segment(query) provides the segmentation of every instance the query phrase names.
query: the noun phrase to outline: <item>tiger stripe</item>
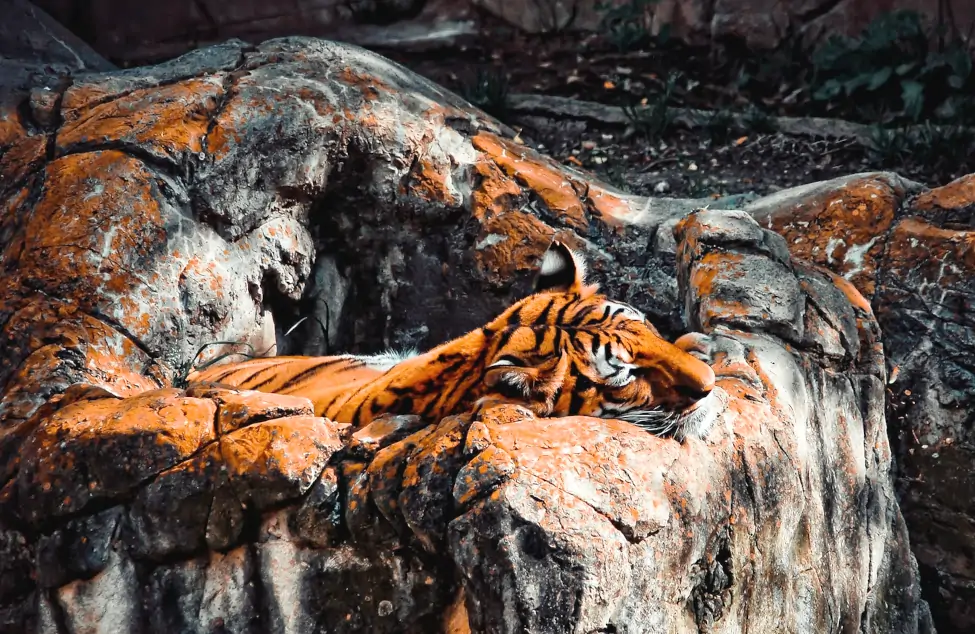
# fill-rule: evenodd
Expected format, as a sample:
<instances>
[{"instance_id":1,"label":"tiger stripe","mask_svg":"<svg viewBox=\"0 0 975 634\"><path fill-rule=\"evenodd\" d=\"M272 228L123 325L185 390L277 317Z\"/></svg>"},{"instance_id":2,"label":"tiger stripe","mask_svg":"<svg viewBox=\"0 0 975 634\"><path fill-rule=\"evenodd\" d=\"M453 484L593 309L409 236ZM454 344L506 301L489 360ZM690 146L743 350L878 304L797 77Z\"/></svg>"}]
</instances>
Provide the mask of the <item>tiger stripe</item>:
<instances>
[{"instance_id":1,"label":"tiger stripe","mask_svg":"<svg viewBox=\"0 0 975 634\"><path fill-rule=\"evenodd\" d=\"M706 363L664 339L639 311L625 304L604 298L582 278L583 264L578 256L556 242L544 256L535 292L511 306L489 323L424 353L411 356L381 355L346 355L330 357L277 357L216 366L191 374L190 380L222 383L236 388L302 396L312 399L316 414L359 427L384 414L416 414L433 422L452 414L477 410L481 403L509 402L525 405L540 415L589 415L621 418L649 428L692 419L700 427L713 409L709 396L714 385L714 373Z\"/></svg>"}]
</instances>

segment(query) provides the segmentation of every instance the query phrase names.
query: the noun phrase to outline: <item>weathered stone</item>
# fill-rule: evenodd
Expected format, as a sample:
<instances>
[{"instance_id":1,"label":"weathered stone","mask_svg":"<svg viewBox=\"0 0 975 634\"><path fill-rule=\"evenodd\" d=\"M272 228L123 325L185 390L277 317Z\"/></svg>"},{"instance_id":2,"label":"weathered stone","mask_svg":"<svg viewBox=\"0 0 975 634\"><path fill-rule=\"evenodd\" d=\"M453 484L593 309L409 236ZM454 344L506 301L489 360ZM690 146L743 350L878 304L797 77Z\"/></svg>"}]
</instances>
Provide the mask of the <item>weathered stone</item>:
<instances>
[{"instance_id":1,"label":"weathered stone","mask_svg":"<svg viewBox=\"0 0 975 634\"><path fill-rule=\"evenodd\" d=\"M23 597L34 589L34 584L30 582L32 575L32 568L34 556L33 547L22 532L10 529L0 523L0 606L9 605L15 599Z\"/></svg>"},{"instance_id":2,"label":"weathered stone","mask_svg":"<svg viewBox=\"0 0 975 634\"><path fill-rule=\"evenodd\" d=\"M442 551L451 512L452 494L452 484L463 464L462 452L464 428L468 422L461 417L450 417L441 422L433 433L423 438L410 453L403 473L401 489L398 498L398 507L407 525L423 547L430 552Z\"/></svg>"},{"instance_id":3,"label":"weathered stone","mask_svg":"<svg viewBox=\"0 0 975 634\"><path fill-rule=\"evenodd\" d=\"M93 577L102 570L108 563L110 551L113 547L123 512L122 507L113 507L99 513L70 520L61 528L48 535L41 536L37 542L37 581L42 588L56 588L76 579Z\"/></svg>"},{"instance_id":4,"label":"weathered stone","mask_svg":"<svg viewBox=\"0 0 975 634\"><path fill-rule=\"evenodd\" d=\"M784 192L752 203L745 208L761 224L783 235L792 254L834 271L852 282L869 298L873 295L878 262L884 247L883 236L892 225L897 208L908 192L917 188L917 184L884 173L837 179L809 186L800 192Z\"/></svg>"},{"instance_id":5,"label":"weathered stone","mask_svg":"<svg viewBox=\"0 0 975 634\"><path fill-rule=\"evenodd\" d=\"M377 509L394 529L398 535L404 536L409 534L410 530L400 509L400 497L404 473L409 457L422 442L437 430L433 426L429 426L379 451L368 466L369 490L370 498Z\"/></svg>"},{"instance_id":6,"label":"weathered stone","mask_svg":"<svg viewBox=\"0 0 975 634\"><path fill-rule=\"evenodd\" d=\"M286 540L270 540L257 545L260 576L267 593L265 599L268 605L268 628L274 631L299 632L313 630L316 623L328 623L331 631L343 634L355 632L416 633L438 631L442 612L445 606L442 573L417 558L358 550L350 545L320 550L299 550Z\"/></svg>"},{"instance_id":7,"label":"weathered stone","mask_svg":"<svg viewBox=\"0 0 975 634\"><path fill-rule=\"evenodd\" d=\"M426 425L419 416L411 415L402 415L398 416L386 416L375 419L370 423L352 433L347 446L350 451L356 451L362 455L372 457L377 451L397 442L411 435Z\"/></svg>"},{"instance_id":8,"label":"weathered stone","mask_svg":"<svg viewBox=\"0 0 975 634\"><path fill-rule=\"evenodd\" d=\"M317 548L334 546L343 533L342 518L343 505L340 498L339 477L334 467L327 467L312 486L300 507L296 509L289 524L290 530L300 539Z\"/></svg>"},{"instance_id":9,"label":"weathered stone","mask_svg":"<svg viewBox=\"0 0 975 634\"><path fill-rule=\"evenodd\" d=\"M131 581L136 577L133 561L117 550L111 550L106 568L90 579L74 581L56 590L57 607L69 632L97 632L107 625L116 631L136 632L141 630L139 586Z\"/></svg>"},{"instance_id":10,"label":"weathered stone","mask_svg":"<svg viewBox=\"0 0 975 634\"><path fill-rule=\"evenodd\" d=\"M40 425L25 444L16 481L20 517L34 524L44 523L60 516L77 513L94 500L110 500L127 494L146 480L192 455L205 444L214 440L213 420L217 408L211 401L181 397L178 390L157 390L123 400L105 399L76 403L58 411Z\"/></svg>"},{"instance_id":11,"label":"weathered stone","mask_svg":"<svg viewBox=\"0 0 975 634\"><path fill-rule=\"evenodd\" d=\"M248 548L243 547L227 552L211 552L205 574L201 607L194 626L218 632L222 627L231 632L260 632L260 608L258 594L258 585L254 582L255 576L254 558Z\"/></svg>"},{"instance_id":12,"label":"weathered stone","mask_svg":"<svg viewBox=\"0 0 975 634\"><path fill-rule=\"evenodd\" d=\"M128 540L131 551L135 557L165 560L177 556L184 556L203 550L208 544L212 547L228 547L235 544L242 530L243 516L240 503L229 484L220 450L220 443L213 443L190 459L158 475L155 480L139 491L132 506Z\"/></svg>"},{"instance_id":13,"label":"weathered stone","mask_svg":"<svg viewBox=\"0 0 975 634\"><path fill-rule=\"evenodd\" d=\"M202 606L206 563L204 559L197 558L175 564L157 566L149 575L144 601L148 624L147 631L157 634L193 631L199 622L199 614Z\"/></svg>"},{"instance_id":14,"label":"weathered stone","mask_svg":"<svg viewBox=\"0 0 975 634\"><path fill-rule=\"evenodd\" d=\"M224 72L232 71L241 63L246 45L238 40L230 40L202 50L189 51L178 57L147 67L138 67L110 73L91 73L78 76L64 92L61 108L64 121L70 124L87 115L93 108L130 94L146 94L143 90L161 85L172 84L200 75L212 80L225 78Z\"/></svg>"},{"instance_id":15,"label":"weathered stone","mask_svg":"<svg viewBox=\"0 0 975 634\"><path fill-rule=\"evenodd\" d=\"M241 429L220 439L221 453L229 478L237 497L245 508L251 507L260 510L300 496L316 481L332 454L342 446L333 423L325 419L309 416L293 416L255 424Z\"/></svg>"},{"instance_id":16,"label":"weathered stone","mask_svg":"<svg viewBox=\"0 0 975 634\"><path fill-rule=\"evenodd\" d=\"M975 401L975 333L966 316L975 296L975 260L972 256L975 232L970 215L975 203L970 179L963 179L918 197L909 213L890 231L873 304L883 329L891 371L889 381L889 420L896 436L905 516L922 575L931 590L932 610L940 626L964 631L975 625L971 581L974 577L970 554L975 546L972 528L975 524L975 509L971 498L975 437L972 432Z\"/></svg>"},{"instance_id":17,"label":"weathered stone","mask_svg":"<svg viewBox=\"0 0 975 634\"><path fill-rule=\"evenodd\" d=\"M970 538L975 515L966 492L972 487L969 476L973 442L970 415L975 387L974 361L967 353L975 343L975 336L962 318L972 295L970 245L974 235L971 210L975 204L971 177L964 177L945 186L929 190L891 174L866 174L814 184L760 200L747 208L760 221L786 234L792 255L828 266L846 279L834 277L829 287L842 292L856 319L862 355L886 356L887 413L898 461L904 515L938 629L966 631L975 621L975 614L968 607L973 596L970 587L971 574L959 553L973 549ZM822 293L801 276L804 290L820 311ZM902 580L893 584L894 593L904 587ZM816 340L810 336L807 306L807 339Z\"/></svg>"},{"instance_id":18,"label":"weathered stone","mask_svg":"<svg viewBox=\"0 0 975 634\"><path fill-rule=\"evenodd\" d=\"M66 23L63 5L54 7L22 0L4 0L4 19L0 26L0 59L22 62L27 65L49 65L74 72L89 70L110 70L115 67L105 60L71 30L62 25ZM53 9L54 19L42 9Z\"/></svg>"},{"instance_id":19,"label":"weathered stone","mask_svg":"<svg viewBox=\"0 0 975 634\"><path fill-rule=\"evenodd\" d=\"M246 390L242 391L204 385L190 385L185 392L188 397L207 398L216 402L218 407L216 421L218 435L223 436L248 425L274 419L295 416L314 416L313 404L305 398Z\"/></svg>"},{"instance_id":20,"label":"weathered stone","mask_svg":"<svg viewBox=\"0 0 975 634\"><path fill-rule=\"evenodd\" d=\"M827 355L840 358L845 357L856 358L860 352L860 337L856 314L846 295L838 288L836 277L806 266L796 265L795 269L802 293L808 298L804 314L805 321L803 327L804 345L816 347Z\"/></svg>"},{"instance_id":21,"label":"weathered stone","mask_svg":"<svg viewBox=\"0 0 975 634\"><path fill-rule=\"evenodd\" d=\"M795 343L803 339L803 323L804 309L798 281L789 269L774 260L746 253L711 251L703 256L689 268L687 273L678 277L679 282L686 287L686 311L692 328L709 330L721 324L748 330L769 330Z\"/></svg>"},{"instance_id":22,"label":"weathered stone","mask_svg":"<svg viewBox=\"0 0 975 634\"><path fill-rule=\"evenodd\" d=\"M222 77L216 76L203 79L192 79L161 87L153 87L134 91L76 113L76 119L63 125L58 133L56 151L60 154L67 154L84 150L88 147L106 144L135 148L153 158L179 165L195 159L202 150L209 123L218 105L224 99Z\"/></svg>"}]
</instances>

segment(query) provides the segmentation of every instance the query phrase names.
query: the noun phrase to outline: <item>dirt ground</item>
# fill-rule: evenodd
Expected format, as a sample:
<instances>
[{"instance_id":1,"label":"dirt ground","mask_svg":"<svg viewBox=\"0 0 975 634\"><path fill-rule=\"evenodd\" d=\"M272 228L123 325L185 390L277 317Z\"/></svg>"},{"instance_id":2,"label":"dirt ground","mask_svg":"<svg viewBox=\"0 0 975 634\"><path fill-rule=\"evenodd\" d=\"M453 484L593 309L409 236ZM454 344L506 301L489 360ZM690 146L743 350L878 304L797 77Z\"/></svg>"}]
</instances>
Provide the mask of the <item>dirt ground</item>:
<instances>
[{"instance_id":1,"label":"dirt ground","mask_svg":"<svg viewBox=\"0 0 975 634\"><path fill-rule=\"evenodd\" d=\"M533 93L588 100L616 106L633 105L660 95L670 73L679 72L670 105L722 112L760 112L770 115L801 116L831 116L808 98L804 87L809 71L786 52L756 53L726 48L694 49L675 44L648 50L620 52L601 35L525 35L505 25L487 21L478 36L472 36L450 48L415 52L375 49L382 54L470 99L479 72L494 85L506 83L507 93ZM763 195L791 186L862 171L887 169L934 187L975 170L975 158L939 160L933 165L913 158L883 159L851 139L832 140L792 137L776 133L730 131L720 124L692 129L671 126L664 134L651 136L629 127L506 113L499 99L489 99L487 110L520 132L523 141L564 162L587 169L607 181L633 193L686 197L717 197L736 194ZM856 104L839 104L847 119L856 119Z\"/></svg>"}]
</instances>

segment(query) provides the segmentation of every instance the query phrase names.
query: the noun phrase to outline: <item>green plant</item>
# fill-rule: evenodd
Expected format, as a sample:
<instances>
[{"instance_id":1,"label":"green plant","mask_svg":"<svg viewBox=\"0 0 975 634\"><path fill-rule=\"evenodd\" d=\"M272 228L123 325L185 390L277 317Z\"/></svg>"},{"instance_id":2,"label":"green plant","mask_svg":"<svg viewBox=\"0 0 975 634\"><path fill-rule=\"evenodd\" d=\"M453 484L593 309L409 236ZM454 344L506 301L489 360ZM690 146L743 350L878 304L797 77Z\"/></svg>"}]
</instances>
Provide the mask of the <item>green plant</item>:
<instances>
[{"instance_id":1,"label":"green plant","mask_svg":"<svg viewBox=\"0 0 975 634\"><path fill-rule=\"evenodd\" d=\"M975 133L971 128L961 125L938 125L928 121L914 130L910 137L910 146L911 158L919 163L934 169L955 169L966 162L972 151L975 140Z\"/></svg>"},{"instance_id":2,"label":"green plant","mask_svg":"<svg viewBox=\"0 0 975 634\"><path fill-rule=\"evenodd\" d=\"M662 24L656 37L653 36L655 17L652 9L661 0L630 0L625 4L615 6L609 2L597 2L595 6L596 11L601 14L601 28L608 41L621 53L633 50L654 40L663 45L669 40L670 24Z\"/></svg>"},{"instance_id":3,"label":"green plant","mask_svg":"<svg viewBox=\"0 0 975 634\"><path fill-rule=\"evenodd\" d=\"M972 53L963 38L957 38L936 50L930 50L930 39L917 12L902 10L880 15L857 37L832 36L811 55L814 74L811 87L813 99L820 102L835 102L843 100L860 108L868 104L881 103L907 121L918 121L933 114L947 99L975 95Z\"/></svg>"},{"instance_id":4,"label":"green plant","mask_svg":"<svg viewBox=\"0 0 975 634\"><path fill-rule=\"evenodd\" d=\"M902 130L887 128L880 124L875 124L871 128L869 137L866 142L868 158L874 163L882 167L894 167L901 163L907 149L907 140Z\"/></svg>"},{"instance_id":5,"label":"green plant","mask_svg":"<svg viewBox=\"0 0 975 634\"><path fill-rule=\"evenodd\" d=\"M875 163L883 167L900 167L909 162L927 167L932 170L943 170L956 171L962 166L966 164L975 148L975 130L968 126L955 124L940 125L927 121L920 125L908 127L901 126L890 128L878 124L873 126L866 144L869 158Z\"/></svg>"},{"instance_id":6,"label":"green plant","mask_svg":"<svg viewBox=\"0 0 975 634\"><path fill-rule=\"evenodd\" d=\"M464 81L460 87L461 96L473 105L500 120L504 120L507 113L509 82L507 74L501 70L497 69L486 70L479 68L473 81Z\"/></svg>"},{"instance_id":7,"label":"green plant","mask_svg":"<svg viewBox=\"0 0 975 634\"><path fill-rule=\"evenodd\" d=\"M647 104L622 106L623 111L634 128L641 133L649 140L656 140L665 134L673 122L673 114L669 106L681 75L679 72L670 72L661 92L646 100Z\"/></svg>"}]
</instances>

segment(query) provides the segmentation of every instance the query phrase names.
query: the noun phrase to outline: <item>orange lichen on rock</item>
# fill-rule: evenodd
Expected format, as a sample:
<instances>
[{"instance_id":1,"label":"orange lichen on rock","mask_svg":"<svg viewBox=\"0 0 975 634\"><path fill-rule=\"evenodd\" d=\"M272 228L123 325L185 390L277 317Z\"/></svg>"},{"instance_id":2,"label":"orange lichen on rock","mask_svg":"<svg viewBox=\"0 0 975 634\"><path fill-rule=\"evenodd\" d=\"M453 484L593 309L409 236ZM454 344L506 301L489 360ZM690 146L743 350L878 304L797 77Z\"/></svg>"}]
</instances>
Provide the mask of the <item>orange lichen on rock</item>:
<instances>
[{"instance_id":1,"label":"orange lichen on rock","mask_svg":"<svg viewBox=\"0 0 975 634\"><path fill-rule=\"evenodd\" d=\"M148 478L186 459L215 438L214 421L217 406L209 400L184 397L178 389L159 389L124 399L107 398L77 402L57 411L47 420L42 421L23 447L19 472L10 485L16 484L21 516L30 521L39 521L77 512L96 499L127 493Z\"/></svg>"},{"instance_id":2,"label":"orange lichen on rock","mask_svg":"<svg viewBox=\"0 0 975 634\"><path fill-rule=\"evenodd\" d=\"M223 87L217 79L192 79L170 85L135 91L77 113L77 118L61 127L57 137L57 152L65 153L79 146L94 147L109 143L122 143L131 144L173 161L178 161L188 154L197 154L203 150L203 139L206 134L209 120L223 93Z\"/></svg>"},{"instance_id":3,"label":"orange lichen on rock","mask_svg":"<svg viewBox=\"0 0 975 634\"><path fill-rule=\"evenodd\" d=\"M250 425L220 438L221 452L231 483L238 492L238 499L245 504L262 509L280 501L301 495L314 483L332 454L343 446L335 424L325 419L312 416L291 416Z\"/></svg>"},{"instance_id":4,"label":"orange lichen on rock","mask_svg":"<svg viewBox=\"0 0 975 634\"><path fill-rule=\"evenodd\" d=\"M390 94L393 89L381 79L371 74L363 73L350 66L346 66L336 74L336 78L343 83L358 90L364 101L368 103L375 101L379 98L381 93Z\"/></svg>"},{"instance_id":5,"label":"orange lichen on rock","mask_svg":"<svg viewBox=\"0 0 975 634\"><path fill-rule=\"evenodd\" d=\"M903 280L901 284L885 284L883 291L888 300L895 298L903 299L907 294L917 294L921 297L931 292L941 297L935 304L943 304L949 296L955 295L951 290L964 284L970 279L975 269L975 231L963 231L940 228L918 217L909 217L897 224L889 239L884 261L884 269L893 280ZM884 302L879 302L877 307L878 317L888 309Z\"/></svg>"},{"instance_id":6,"label":"orange lichen on rock","mask_svg":"<svg viewBox=\"0 0 975 634\"><path fill-rule=\"evenodd\" d=\"M614 221L626 221L637 212L627 200L603 187L595 183L588 183L587 197L593 208L604 222L616 224Z\"/></svg>"},{"instance_id":7,"label":"orange lichen on rock","mask_svg":"<svg viewBox=\"0 0 975 634\"><path fill-rule=\"evenodd\" d=\"M518 273L533 269L537 265L536 260L556 236L562 236L564 232L557 232L533 215L515 210L488 219L483 222L474 251L474 260L487 279L496 284L501 284L514 278Z\"/></svg>"},{"instance_id":8,"label":"orange lichen on rock","mask_svg":"<svg viewBox=\"0 0 975 634\"><path fill-rule=\"evenodd\" d=\"M3 397L3 414L8 423L24 420L38 404L37 399L61 387L66 388L65 382L83 381L106 388L121 396L134 395L160 386L152 376L148 360L131 340L101 321L78 309L76 305L57 302L32 302L17 310L0 301L0 310L6 308L13 313L0 333L0 346L5 352L0 361L0 376L8 376Z\"/></svg>"},{"instance_id":9,"label":"orange lichen on rock","mask_svg":"<svg viewBox=\"0 0 975 634\"><path fill-rule=\"evenodd\" d=\"M245 390L237 390L203 384L195 384L186 389L186 396L211 399L219 405L216 418L217 433L222 436L249 425L273 419L296 416L314 416L313 406L310 400L300 397Z\"/></svg>"},{"instance_id":10,"label":"orange lichen on rock","mask_svg":"<svg viewBox=\"0 0 975 634\"><path fill-rule=\"evenodd\" d=\"M478 184L472 193L471 198L472 213L474 217L483 221L511 209L514 202L523 196L523 191L521 187L501 171L493 161L479 158L474 165L474 169L478 176Z\"/></svg>"},{"instance_id":11,"label":"orange lichen on rock","mask_svg":"<svg viewBox=\"0 0 975 634\"><path fill-rule=\"evenodd\" d=\"M507 175L521 183L535 194L560 221L578 231L586 231L590 225L579 190L585 190L551 162L534 151L487 132L481 131L471 139L472 145L492 159Z\"/></svg>"},{"instance_id":12,"label":"orange lichen on rock","mask_svg":"<svg viewBox=\"0 0 975 634\"><path fill-rule=\"evenodd\" d=\"M0 148L7 148L13 145L28 134L20 122L18 112L14 109L9 109L0 107Z\"/></svg>"},{"instance_id":13,"label":"orange lichen on rock","mask_svg":"<svg viewBox=\"0 0 975 634\"><path fill-rule=\"evenodd\" d=\"M83 307L129 293L133 286L141 283L136 274L139 268L136 263L151 258L167 241L166 228L156 195L154 177L141 162L121 152L111 150L65 156L50 163L45 172L44 195L29 215L22 233L24 243L18 251L6 250L2 256L8 269L16 271L13 283L28 286L52 296L76 301ZM126 314L117 316L124 323L134 315ZM18 258L15 267L10 258Z\"/></svg>"},{"instance_id":14,"label":"orange lichen on rock","mask_svg":"<svg viewBox=\"0 0 975 634\"><path fill-rule=\"evenodd\" d=\"M408 458L420 443L434 432L436 428L431 425L417 431L401 441L393 443L377 452L367 468L367 473L370 489L370 496L380 513L392 524L398 526L402 524L398 498L400 493L403 474Z\"/></svg>"},{"instance_id":15,"label":"orange lichen on rock","mask_svg":"<svg viewBox=\"0 0 975 634\"><path fill-rule=\"evenodd\" d=\"M664 465L673 462L680 445L647 433L631 424L616 420L585 417L537 418L524 408L513 406L499 406L487 410L480 418L489 431L494 449L482 453L483 458L465 467L461 472L469 481L459 481L454 493L458 498L471 499L485 493L518 470L534 476L584 501L633 536L640 539L659 529L669 521L670 507L663 486ZM612 467L603 463L603 457L610 454L617 457ZM633 483L641 483L638 490Z\"/></svg>"},{"instance_id":16,"label":"orange lichen on rock","mask_svg":"<svg viewBox=\"0 0 975 634\"><path fill-rule=\"evenodd\" d=\"M873 297L878 260L883 252L884 244L883 236L891 227L903 194L901 190L882 177L871 176L850 181L842 186L803 200L799 203L774 210L756 218L762 226L768 226L785 237L790 251L796 257L810 261L836 272L852 282L868 299Z\"/></svg>"},{"instance_id":17,"label":"orange lichen on rock","mask_svg":"<svg viewBox=\"0 0 975 634\"><path fill-rule=\"evenodd\" d=\"M18 183L28 174L36 170L42 163L46 156L47 136L43 135L23 136L6 150L0 141L0 191L12 184Z\"/></svg>"},{"instance_id":18,"label":"orange lichen on rock","mask_svg":"<svg viewBox=\"0 0 975 634\"><path fill-rule=\"evenodd\" d=\"M927 212L938 210L955 210L975 205L975 174L970 174L959 178L943 186L924 192L918 196L913 205L914 209L927 217Z\"/></svg>"},{"instance_id":19,"label":"orange lichen on rock","mask_svg":"<svg viewBox=\"0 0 975 634\"><path fill-rule=\"evenodd\" d=\"M451 183L450 164L439 163L432 161L422 150L417 152L417 158L410 170L409 177L404 185L409 195L417 197L424 201L438 206L459 207L464 203ZM420 145L432 143L436 140L431 133L426 133L419 141Z\"/></svg>"}]
</instances>

